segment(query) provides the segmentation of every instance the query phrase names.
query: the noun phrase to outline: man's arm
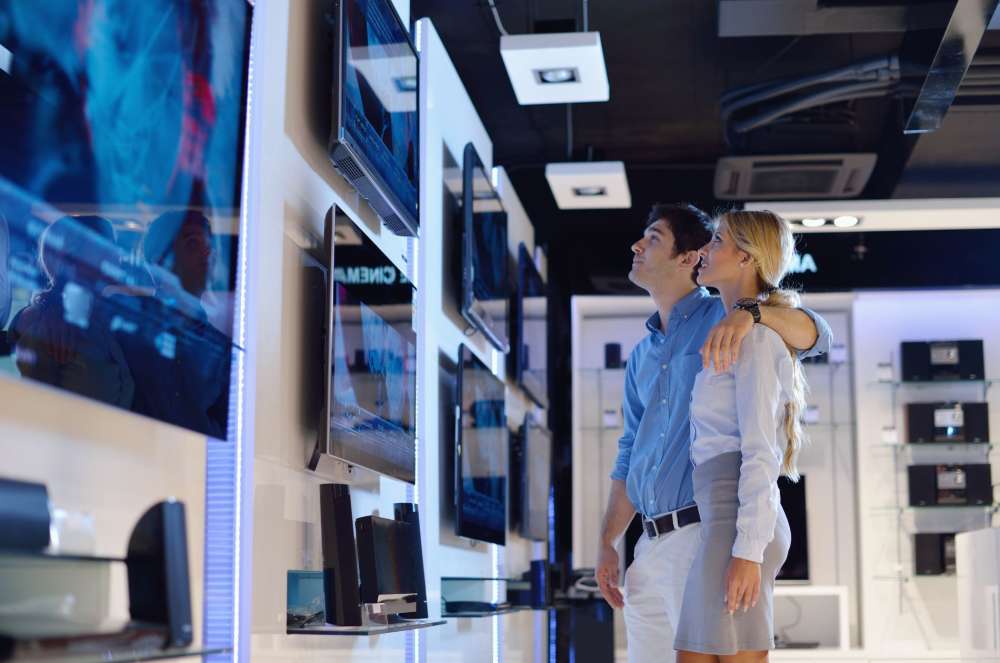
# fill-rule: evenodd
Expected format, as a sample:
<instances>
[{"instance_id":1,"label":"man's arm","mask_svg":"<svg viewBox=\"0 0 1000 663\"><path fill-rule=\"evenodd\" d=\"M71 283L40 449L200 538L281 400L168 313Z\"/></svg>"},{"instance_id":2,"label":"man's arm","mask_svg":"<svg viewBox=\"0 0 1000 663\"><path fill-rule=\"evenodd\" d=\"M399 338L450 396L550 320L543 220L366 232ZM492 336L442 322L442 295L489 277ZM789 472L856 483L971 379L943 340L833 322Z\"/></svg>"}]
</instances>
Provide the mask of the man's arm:
<instances>
[{"instance_id":1,"label":"man's arm","mask_svg":"<svg viewBox=\"0 0 1000 663\"><path fill-rule=\"evenodd\" d=\"M820 316L809 309L802 309L761 305L760 309L761 323L778 333L787 345L798 350L800 359L829 352L832 336L828 323ZM730 370L737 360L743 338L750 332L754 324L751 313L743 310L733 310L711 330L701 350L704 368L714 365L716 372L721 373Z\"/></svg>"},{"instance_id":2,"label":"man's arm","mask_svg":"<svg viewBox=\"0 0 1000 663\"><path fill-rule=\"evenodd\" d=\"M627 497L625 482L620 480L613 480L606 511L602 526L597 565L595 573L600 590L607 602L614 608L623 608L624 600L619 587L619 557L614 545L618 538L623 535L636 512L634 506Z\"/></svg>"}]
</instances>

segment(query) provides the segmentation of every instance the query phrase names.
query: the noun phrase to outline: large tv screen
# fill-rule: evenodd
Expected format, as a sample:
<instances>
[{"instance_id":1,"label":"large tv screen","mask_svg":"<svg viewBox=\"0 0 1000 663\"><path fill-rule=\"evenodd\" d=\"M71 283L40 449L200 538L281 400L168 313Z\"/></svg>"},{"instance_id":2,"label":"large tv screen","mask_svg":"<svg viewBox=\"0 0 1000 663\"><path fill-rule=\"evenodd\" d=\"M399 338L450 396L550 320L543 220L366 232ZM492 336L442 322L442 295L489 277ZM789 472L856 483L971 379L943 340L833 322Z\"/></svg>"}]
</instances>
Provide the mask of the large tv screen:
<instances>
[{"instance_id":1,"label":"large tv screen","mask_svg":"<svg viewBox=\"0 0 1000 663\"><path fill-rule=\"evenodd\" d=\"M511 290L508 271L507 214L473 145L469 143L464 150L463 165L463 297L462 314L475 330L481 331L494 347L505 353L509 350L508 332L509 302Z\"/></svg>"},{"instance_id":2,"label":"large tv screen","mask_svg":"<svg viewBox=\"0 0 1000 663\"><path fill-rule=\"evenodd\" d=\"M228 436L231 369L236 350L232 338L236 285L241 180L251 6L244 0L218 0L212 3L91 1L0 2L0 279L0 374L69 392L217 438Z\"/></svg>"},{"instance_id":3,"label":"large tv screen","mask_svg":"<svg viewBox=\"0 0 1000 663\"><path fill-rule=\"evenodd\" d=\"M528 252L524 244L520 244L518 257L519 273L516 317L518 322L515 335L516 379L529 397L542 407L547 407L548 401L547 370L547 295L545 285L533 259Z\"/></svg>"},{"instance_id":4,"label":"large tv screen","mask_svg":"<svg viewBox=\"0 0 1000 663\"><path fill-rule=\"evenodd\" d=\"M418 72L416 51L390 0L337 0L338 26L336 79L334 97L336 108L331 145L331 156L335 164L369 201L391 230L400 234L417 235L418 220Z\"/></svg>"},{"instance_id":5,"label":"large tv screen","mask_svg":"<svg viewBox=\"0 0 1000 663\"><path fill-rule=\"evenodd\" d=\"M413 329L413 287L396 267L349 217L334 207L328 215L327 224L333 251L327 335L328 371L326 416L321 428L320 453L411 483L415 480L416 338ZM321 459L315 456L311 465L316 470Z\"/></svg>"},{"instance_id":6,"label":"large tv screen","mask_svg":"<svg viewBox=\"0 0 1000 663\"><path fill-rule=\"evenodd\" d=\"M506 542L507 486L509 445L505 403L505 385L464 345L459 348L459 384L457 388L461 401L456 437L456 535L502 545Z\"/></svg>"}]
</instances>

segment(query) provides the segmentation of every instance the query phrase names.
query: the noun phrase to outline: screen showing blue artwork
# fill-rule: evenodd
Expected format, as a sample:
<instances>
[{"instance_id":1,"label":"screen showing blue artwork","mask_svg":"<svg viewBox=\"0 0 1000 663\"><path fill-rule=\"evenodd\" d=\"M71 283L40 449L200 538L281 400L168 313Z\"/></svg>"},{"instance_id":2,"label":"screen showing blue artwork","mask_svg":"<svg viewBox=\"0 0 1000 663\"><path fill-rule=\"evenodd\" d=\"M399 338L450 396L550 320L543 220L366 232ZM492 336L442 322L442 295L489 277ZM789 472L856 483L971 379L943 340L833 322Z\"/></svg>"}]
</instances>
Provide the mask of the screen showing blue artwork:
<instances>
[{"instance_id":1,"label":"screen showing blue artwork","mask_svg":"<svg viewBox=\"0 0 1000 663\"><path fill-rule=\"evenodd\" d=\"M381 179L383 184L415 220L418 215L418 168L417 57L408 35L396 14L389 0L343 0L343 22L341 36L342 80L341 99L341 124L346 137Z\"/></svg>"},{"instance_id":2,"label":"screen showing blue artwork","mask_svg":"<svg viewBox=\"0 0 1000 663\"><path fill-rule=\"evenodd\" d=\"M332 380L330 416L330 453L351 463L409 482L415 481L416 341L413 329L413 287L378 247L345 215L337 215L335 229L333 284L334 288Z\"/></svg>"},{"instance_id":3,"label":"screen showing blue artwork","mask_svg":"<svg viewBox=\"0 0 1000 663\"><path fill-rule=\"evenodd\" d=\"M509 444L505 404L505 385L464 345L461 350L461 435L456 466L459 472L457 503L457 535L504 545L506 536L507 492Z\"/></svg>"},{"instance_id":4,"label":"screen showing blue artwork","mask_svg":"<svg viewBox=\"0 0 1000 663\"><path fill-rule=\"evenodd\" d=\"M225 438L229 417L230 375L235 351L232 336L235 297L250 6L245 0L205 2L135 2L123 0L13 0L0 4L0 254L0 373L61 389L218 438Z\"/></svg>"}]
</instances>

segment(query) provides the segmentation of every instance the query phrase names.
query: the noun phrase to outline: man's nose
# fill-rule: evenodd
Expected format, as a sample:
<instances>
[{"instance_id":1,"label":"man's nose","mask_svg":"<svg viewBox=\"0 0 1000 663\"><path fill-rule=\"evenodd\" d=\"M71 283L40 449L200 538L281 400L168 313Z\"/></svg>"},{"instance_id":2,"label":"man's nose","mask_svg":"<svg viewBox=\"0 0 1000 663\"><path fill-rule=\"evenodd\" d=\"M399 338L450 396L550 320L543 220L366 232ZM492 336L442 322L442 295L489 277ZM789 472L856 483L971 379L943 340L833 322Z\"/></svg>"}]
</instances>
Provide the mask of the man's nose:
<instances>
[{"instance_id":1,"label":"man's nose","mask_svg":"<svg viewBox=\"0 0 1000 663\"><path fill-rule=\"evenodd\" d=\"M636 242L631 245L631 250L634 254L638 255L641 253L642 249L640 245L640 242Z\"/></svg>"}]
</instances>

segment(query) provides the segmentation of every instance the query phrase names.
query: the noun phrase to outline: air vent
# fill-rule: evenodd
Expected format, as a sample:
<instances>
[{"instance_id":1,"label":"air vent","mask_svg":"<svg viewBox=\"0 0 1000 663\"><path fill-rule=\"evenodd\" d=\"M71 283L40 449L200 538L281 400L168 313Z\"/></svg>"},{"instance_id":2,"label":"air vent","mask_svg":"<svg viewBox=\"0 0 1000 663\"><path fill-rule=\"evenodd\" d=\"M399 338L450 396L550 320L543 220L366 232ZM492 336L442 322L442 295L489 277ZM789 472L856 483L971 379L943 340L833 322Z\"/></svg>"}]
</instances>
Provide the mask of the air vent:
<instances>
[{"instance_id":1,"label":"air vent","mask_svg":"<svg viewBox=\"0 0 1000 663\"><path fill-rule=\"evenodd\" d=\"M353 159L349 157L345 157L335 161L334 166L340 171L342 175L352 183L364 177L363 173Z\"/></svg>"},{"instance_id":2,"label":"air vent","mask_svg":"<svg viewBox=\"0 0 1000 663\"><path fill-rule=\"evenodd\" d=\"M876 159L876 154L835 154L815 155L726 157L719 160L716 170L715 183L715 196L723 200L755 200L853 198L861 194L873 170Z\"/></svg>"},{"instance_id":3,"label":"air vent","mask_svg":"<svg viewBox=\"0 0 1000 663\"><path fill-rule=\"evenodd\" d=\"M411 235L411 232L402 221L398 215L394 214L390 214L382 218L383 222L387 228L395 234L404 236Z\"/></svg>"}]
</instances>

